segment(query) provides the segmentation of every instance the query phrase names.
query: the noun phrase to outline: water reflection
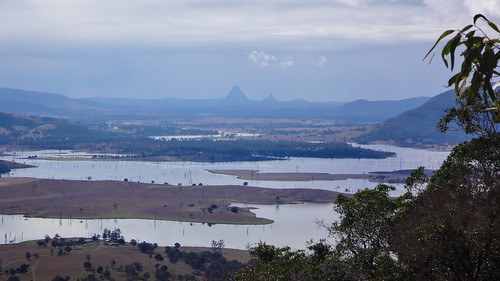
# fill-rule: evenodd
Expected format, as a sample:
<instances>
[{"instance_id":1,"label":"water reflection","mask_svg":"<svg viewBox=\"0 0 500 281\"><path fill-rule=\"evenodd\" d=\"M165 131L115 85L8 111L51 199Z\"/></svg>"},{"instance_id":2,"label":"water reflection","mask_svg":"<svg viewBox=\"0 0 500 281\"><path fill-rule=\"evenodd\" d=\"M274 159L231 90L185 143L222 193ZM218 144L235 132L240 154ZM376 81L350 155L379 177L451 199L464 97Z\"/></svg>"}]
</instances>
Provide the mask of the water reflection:
<instances>
[{"instance_id":1,"label":"water reflection","mask_svg":"<svg viewBox=\"0 0 500 281\"><path fill-rule=\"evenodd\" d=\"M306 247L306 241L313 239L317 241L328 236L326 229L320 228L315 223L316 219L324 220L328 223L332 223L337 218L332 208L334 204L319 204L306 203L302 204L280 205L252 205L257 216L274 219L274 223L266 225L237 225L198 223L135 219L104 219L92 220L25 218L20 215L3 215L0 234L4 239L1 243L16 243L28 240L42 239L46 233L52 237L57 233L64 237L90 237L95 233L102 233L105 228L112 229L119 228L127 241L131 239L158 243L160 245L172 245L177 242L182 245L197 246L210 246L212 240L224 240L227 248L246 249L247 245L251 245L263 241L279 246L287 245L297 249ZM244 204L236 204L241 207L248 206Z\"/></svg>"}]
</instances>

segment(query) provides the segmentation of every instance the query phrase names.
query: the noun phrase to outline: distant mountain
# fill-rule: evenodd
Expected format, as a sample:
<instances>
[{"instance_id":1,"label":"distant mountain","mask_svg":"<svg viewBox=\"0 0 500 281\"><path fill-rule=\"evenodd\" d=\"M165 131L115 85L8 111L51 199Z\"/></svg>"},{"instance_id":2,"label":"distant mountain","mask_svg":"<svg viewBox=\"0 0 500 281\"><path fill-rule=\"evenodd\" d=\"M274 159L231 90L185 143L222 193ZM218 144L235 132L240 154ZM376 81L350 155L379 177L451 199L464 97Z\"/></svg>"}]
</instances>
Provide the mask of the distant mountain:
<instances>
[{"instance_id":1,"label":"distant mountain","mask_svg":"<svg viewBox=\"0 0 500 281\"><path fill-rule=\"evenodd\" d=\"M444 113L445 109L452 107L455 103L455 94L453 90L449 90L434 97L422 105L414 109L403 113L393 118L388 119L382 123L373 131L359 137L356 141L363 143L379 141L387 141L402 145L429 144L448 144L453 145L462 142L472 137L460 132L451 131L444 134L440 132L435 128L440 118Z\"/></svg>"},{"instance_id":2,"label":"distant mountain","mask_svg":"<svg viewBox=\"0 0 500 281\"><path fill-rule=\"evenodd\" d=\"M376 123L381 122L387 119L395 116L401 113L415 108L427 102L430 98L428 97L417 97L401 100L385 100L377 101L357 100L338 107L332 115L333 119L338 120L343 120L344 122L361 123L369 123L367 122Z\"/></svg>"},{"instance_id":3,"label":"distant mountain","mask_svg":"<svg viewBox=\"0 0 500 281\"><path fill-rule=\"evenodd\" d=\"M240 88L239 86L234 86L232 90L230 91L226 97L221 100L222 101L225 103L236 104L244 104L250 101Z\"/></svg>"},{"instance_id":4,"label":"distant mountain","mask_svg":"<svg viewBox=\"0 0 500 281\"><path fill-rule=\"evenodd\" d=\"M4 88L0 88L0 111L21 113L29 115L48 116L78 120L162 120L174 118L179 119L194 119L203 117L248 118L278 118L301 119L327 119L334 120L339 123L376 123L397 115L407 110L417 107L429 99L424 97L393 101L372 101L360 100L348 103L342 102L310 102L303 99L288 101L278 101L271 94L265 99L260 101L250 100L239 87L235 86L223 99L179 99L175 98L153 99L99 98L75 99L61 95Z\"/></svg>"}]
</instances>

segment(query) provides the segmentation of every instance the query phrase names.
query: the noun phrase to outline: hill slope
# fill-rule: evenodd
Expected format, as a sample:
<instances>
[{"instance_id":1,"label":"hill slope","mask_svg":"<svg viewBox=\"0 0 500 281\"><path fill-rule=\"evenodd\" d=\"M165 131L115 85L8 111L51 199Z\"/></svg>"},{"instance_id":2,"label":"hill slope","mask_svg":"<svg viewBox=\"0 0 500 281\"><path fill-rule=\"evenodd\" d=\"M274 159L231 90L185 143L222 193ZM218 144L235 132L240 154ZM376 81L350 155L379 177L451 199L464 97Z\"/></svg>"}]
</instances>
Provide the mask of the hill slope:
<instances>
[{"instance_id":1,"label":"hill slope","mask_svg":"<svg viewBox=\"0 0 500 281\"><path fill-rule=\"evenodd\" d=\"M355 140L361 143L380 141L384 141L393 142L400 145L437 144L456 144L472 138L464 133L451 131L444 134L437 131L436 126L445 109L449 108L455 104L455 95L452 89L434 97L424 104L414 109L403 113L393 118L388 119L378 126L375 130L360 137Z\"/></svg>"}]
</instances>

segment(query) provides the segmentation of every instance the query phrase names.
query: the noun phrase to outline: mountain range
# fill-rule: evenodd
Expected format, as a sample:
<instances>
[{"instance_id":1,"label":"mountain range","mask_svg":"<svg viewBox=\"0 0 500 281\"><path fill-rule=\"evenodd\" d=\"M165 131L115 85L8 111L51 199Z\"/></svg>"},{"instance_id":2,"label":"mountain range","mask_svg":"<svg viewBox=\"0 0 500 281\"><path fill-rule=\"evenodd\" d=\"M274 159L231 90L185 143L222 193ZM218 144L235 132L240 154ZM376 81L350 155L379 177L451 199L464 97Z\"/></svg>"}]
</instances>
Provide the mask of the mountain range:
<instances>
[{"instance_id":1,"label":"mountain range","mask_svg":"<svg viewBox=\"0 0 500 281\"><path fill-rule=\"evenodd\" d=\"M278 101L270 94L266 99L258 101L248 99L239 87L235 86L223 99L180 99L174 98L152 99L100 98L72 98L58 94L28 91L8 88L0 88L0 111L42 116L47 116L85 121L122 120L160 120L173 118L180 119L190 119L210 117L251 118L281 118L304 119L329 119L341 123L357 124L362 123L377 123L419 106L428 101L430 97L421 97L399 100L374 101L358 100L351 102L312 102L301 99L289 101Z\"/></svg>"},{"instance_id":2,"label":"mountain range","mask_svg":"<svg viewBox=\"0 0 500 281\"><path fill-rule=\"evenodd\" d=\"M436 125L444 110L455 104L455 96L452 90L441 93L431 98L423 97L391 101L376 101L358 100L350 102L311 102L301 99L283 102L275 99L272 95L261 101L250 100L239 87L235 86L224 98L218 99L193 100L169 98L152 100L144 99L102 98L88 98L82 99L70 98L63 95L4 88L0 88L0 134L5 138L36 139L48 134L64 143L67 133L77 131L82 133L76 138L87 139L89 132L77 122L120 120L182 120L212 117L235 118L285 118L306 120L311 119L325 119L332 120L339 124L375 124L375 129L353 140L360 143L368 143L377 141L390 142L399 145L456 144L472 137L460 132L448 132L444 134L437 132ZM55 118L30 117L28 116L42 116ZM1 111L15 113L9 115ZM61 119L74 121L69 123ZM55 132L65 132L60 134Z\"/></svg>"}]
</instances>

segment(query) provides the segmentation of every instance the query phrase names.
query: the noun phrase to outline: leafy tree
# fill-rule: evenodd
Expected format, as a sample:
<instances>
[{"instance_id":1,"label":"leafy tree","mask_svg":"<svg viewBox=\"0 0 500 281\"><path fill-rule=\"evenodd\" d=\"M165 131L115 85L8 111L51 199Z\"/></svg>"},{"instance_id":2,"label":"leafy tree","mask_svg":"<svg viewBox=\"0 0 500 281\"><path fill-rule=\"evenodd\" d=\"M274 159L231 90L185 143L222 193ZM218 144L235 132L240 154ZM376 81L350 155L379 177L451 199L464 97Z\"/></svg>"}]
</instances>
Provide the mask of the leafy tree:
<instances>
[{"instance_id":1,"label":"leafy tree","mask_svg":"<svg viewBox=\"0 0 500 281\"><path fill-rule=\"evenodd\" d=\"M164 257L160 254L158 253L154 256L155 260L159 261L163 261L164 259Z\"/></svg>"},{"instance_id":2,"label":"leafy tree","mask_svg":"<svg viewBox=\"0 0 500 281\"><path fill-rule=\"evenodd\" d=\"M69 254L72 250L72 248L68 246L67 245L64 249L65 252L69 255Z\"/></svg>"},{"instance_id":3,"label":"leafy tree","mask_svg":"<svg viewBox=\"0 0 500 281\"><path fill-rule=\"evenodd\" d=\"M372 190L368 189L358 192L352 197L341 195L337 198L334 208L340 215L340 221L334 223L329 230L331 236L335 237L338 241L336 247L337 256L342 263L346 273L350 275L352 279L359 280L389 279L391 275L398 275L399 268L397 260L391 254L389 250L389 238L396 215L399 210L403 205L404 197L396 198L391 198L388 193L395 190L395 187L380 184Z\"/></svg>"},{"instance_id":4,"label":"leafy tree","mask_svg":"<svg viewBox=\"0 0 500 281\"><path fill-rule=\"evenodd\" d=\"M211 247L211 248L214 253L218 253L222 254L222 248L224 248L224 242L222 239L218 241L212 240Z\"/></svg>"},{"instance_id":5,"label":"leafy tree","mask_svg":"<svg viewBox=\"0 0 500 281\"><path fill-rule=\"evenodd\" d=\"M84 262L83 266L85 270L90 271L92 269L92 265L89 261L85 261L87 262Z\"/></svg>"},{"instance_id":6,"label":"leafy tree","mask_svg":"<svg viewBox=\"0 0 500 281\"><path fill-rule=\"evenodd\" d=\"M427 187L409 205L404 216L400 217L393 230L390 244L392 249L402 263L406 264L410 274L418 279L437 280L500 280L500 243L500 182L497 178L500 173L500 138L479 138L456 146L442 166L430 179Z\"/></svg>"},{"instance_id":7,"label":"leafy tree","mask_svg":"<svg viewBox=\"0 0 500 281\"><path fill-rule=\"evenodd\" d=\"M255 247L250 249L250 253L252 258L248 265L240 271L235 274L233 278L235 280L302 280L306 281L313 280L347 280L339 267L336 258L330 257L322 263L317 263L313 256L315 255L308 255L305 251L301 250L294 251L287 247L280 248L261 242Z\"/></svg>"},{"instance_id":8,"label":"leafy tree","mask_svg":"<svg viewBox=\"0 0 500 281\"><path fill-rule=\"evenodd\" d=\"M137 244L137 241L135 239L131 239L130 243L134 248Z\"/></svg>"},{"instance_id":9,"label":"leafy tree","mask_svg":"<svg viewBox=\"0 0 500 281\"><path fill-rule=\"evenodd\" d=\"M463 61L460 70L449 79L448 86L454 86L457 97L457 103L455 107L451 108L438 124L438 128L442 131L448 130L453 120L467 133L478 134L484 136L490 136L496 134L499 128L494 125L500 122L500 97L498 89L500 82L494 80L500 76L498 68L500 59L500 32L497 26L483 15L478 14L473 17L473 23L457 30L446 30L438 39L425 58L432 54L431 60L435 54L434 50L442 39L453 36L444 46L441 51L441 56L446 67L454 71L455 61L455 54L458 49L463 47L461 54ZM478 23L485 23L488 27L481 27Z\"/></svg>"}]
</instances>

